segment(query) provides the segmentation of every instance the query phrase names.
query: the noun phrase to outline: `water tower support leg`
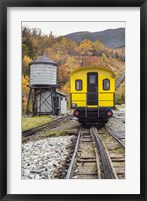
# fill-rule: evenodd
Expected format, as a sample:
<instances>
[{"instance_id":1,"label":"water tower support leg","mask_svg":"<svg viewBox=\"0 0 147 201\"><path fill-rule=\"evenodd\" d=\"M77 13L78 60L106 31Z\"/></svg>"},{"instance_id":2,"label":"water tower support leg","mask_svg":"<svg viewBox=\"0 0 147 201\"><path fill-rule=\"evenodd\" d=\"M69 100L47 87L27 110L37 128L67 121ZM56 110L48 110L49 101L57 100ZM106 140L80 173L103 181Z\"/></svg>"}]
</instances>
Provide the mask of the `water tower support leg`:
<instances>
[{"instance_id":1,"label":"water tower support leg","mask_svg":"<svg viewBox=\"0 0 147 201\"><path fill-rule=\"evenodd\" d=\"M33 115L36 115L37 111L36 110L36 89L34 89L33 100Z\"/></svg>"},{"instance_id":2,"label":"water tower support leg","mask_svg":"<svg viewBox=\"0 0 147 201\"><path fill-rule=\"evenodd\" d=\"M40 112L39 117L41 113L41 96L42 90L40 90Z\"/></svg>"},{"instance_id":3,"label":"water tower support leg","mask_svg":"<svg viewBox=\"0 0 147 201\"><path fill-rule=\"evenodd\" d=\"M52 108L52 112L54 116L55 114L54 110L54 106L53 93L53 88L51 88L51 98Z\"/></svg>"},{"instance_id":4,"label":"water tower support leg","mask_svg":"<svg viewBox=\"0 0 147 201\"><path fill-rule=\"evenodd\" d=\"M32 88L30 88L28 99L26 111L26 115L28 115L30 111L29 110L30 100L32 92Z\"/></svg>"},{"instance_id":5,"label":"water tower support leg","mask_svg":"<svg viewBox=\"0 0 147 201\"><path fill-rule=\"evenodd\" d=\"M57 95L56 90L54 91L55 97L55 104L54 111L55 109L55 114L58 115L57 106L58 102L57 104Z\"/></svg>"}]
</instances>

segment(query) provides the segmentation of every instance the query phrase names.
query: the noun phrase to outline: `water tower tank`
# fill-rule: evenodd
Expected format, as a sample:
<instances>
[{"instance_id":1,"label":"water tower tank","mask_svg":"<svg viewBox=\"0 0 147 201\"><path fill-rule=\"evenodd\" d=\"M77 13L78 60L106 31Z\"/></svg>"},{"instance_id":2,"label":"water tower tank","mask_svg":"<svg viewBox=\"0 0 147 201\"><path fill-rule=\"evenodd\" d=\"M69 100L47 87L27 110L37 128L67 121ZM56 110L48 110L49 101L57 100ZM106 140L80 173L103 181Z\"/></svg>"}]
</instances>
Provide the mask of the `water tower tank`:
<instances>
[{"instance_id":1,"label":"water tower tank","mask_svg":"<svg viewBox=\"0 0 147 201\"><path fill-rule=\"evenodd\" d=\"M57 63L51 60L44 55L35 60L30 63L30 86L35 87L35 85L42 87L43 86L55 86L57 83Z\"/></svg>"}]
</instances>

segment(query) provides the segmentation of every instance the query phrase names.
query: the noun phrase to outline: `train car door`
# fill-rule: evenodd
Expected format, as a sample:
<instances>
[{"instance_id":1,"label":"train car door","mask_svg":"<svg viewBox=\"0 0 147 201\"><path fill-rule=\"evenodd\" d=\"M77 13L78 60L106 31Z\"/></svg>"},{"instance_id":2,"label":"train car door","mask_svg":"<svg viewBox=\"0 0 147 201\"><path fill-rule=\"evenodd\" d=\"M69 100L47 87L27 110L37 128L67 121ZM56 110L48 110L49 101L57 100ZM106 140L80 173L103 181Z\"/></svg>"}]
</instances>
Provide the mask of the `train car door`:
<instances>
[{"instance_id":1,"label":"train car door","mask_svg":"<svg viewBox=\"0 0 147 201\"><path fill-rule=\"evenodd\" d=\"M88 73L87 74L87 105L97 105L98 103L98 73L96 72L90 72Z\"/></svg>"}]
</instances>

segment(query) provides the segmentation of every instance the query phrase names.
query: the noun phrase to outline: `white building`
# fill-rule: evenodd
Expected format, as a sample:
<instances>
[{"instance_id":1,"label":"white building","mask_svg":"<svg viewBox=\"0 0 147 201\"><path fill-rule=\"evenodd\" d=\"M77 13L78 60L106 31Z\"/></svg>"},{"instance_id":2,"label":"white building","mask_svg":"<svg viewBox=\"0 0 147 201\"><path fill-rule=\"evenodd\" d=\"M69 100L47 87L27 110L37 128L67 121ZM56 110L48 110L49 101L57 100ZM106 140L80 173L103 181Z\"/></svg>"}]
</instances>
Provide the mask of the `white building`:
<instances>
[{"instance_id":1,"label":"white building","mask_svg":"<svg viewBox=\"0 0 147 201\"><path fill-rule=\"evenodd\" d=\"M42 114L60 114L58 115L66 114L67 112L67 106L66 95L57 91L53 93L52 97L51 95L51 91L49 90L47 91L45 91L40 94L37 95L36 102L37 103L36 106L36 112Z\"/></svg>"}]
</instances>

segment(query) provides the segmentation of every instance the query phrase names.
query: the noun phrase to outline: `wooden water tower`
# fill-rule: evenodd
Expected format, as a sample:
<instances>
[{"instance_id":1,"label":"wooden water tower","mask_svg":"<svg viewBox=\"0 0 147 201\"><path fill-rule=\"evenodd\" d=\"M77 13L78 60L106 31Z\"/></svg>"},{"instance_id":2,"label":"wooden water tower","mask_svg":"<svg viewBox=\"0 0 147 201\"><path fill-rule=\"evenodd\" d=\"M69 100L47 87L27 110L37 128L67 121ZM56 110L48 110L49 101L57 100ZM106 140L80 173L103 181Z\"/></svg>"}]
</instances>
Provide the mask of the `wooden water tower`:
<instances>
[{"instance_id":1,"label":"wooden water tower","mask_svg":"<svg viewBox=\"0 0 147 201\"><path fill-rule=\"evenodd\" d=\"M30 68L30 90L28 98L26 113L27 114L39 115L42 114L56 114L56 98L57 78L57 63L51 60L44 55L34 60L29 64ZM44 111L42 107L44 106L42 105L46 105L46 108L49 108ZM48 91L48 96L45 95L47 94L46 92Z\"/></svg>"}]
</instances>

